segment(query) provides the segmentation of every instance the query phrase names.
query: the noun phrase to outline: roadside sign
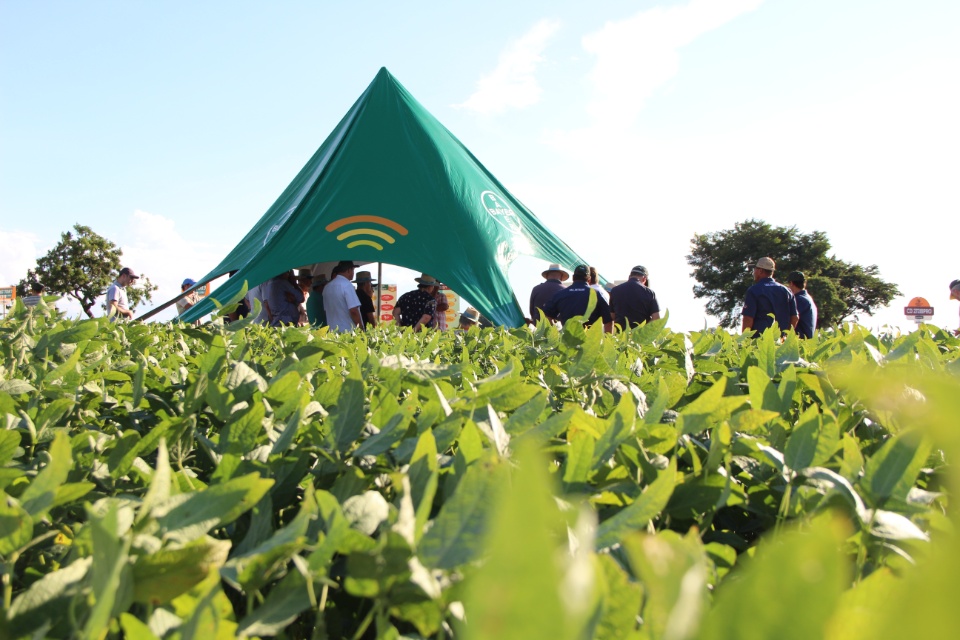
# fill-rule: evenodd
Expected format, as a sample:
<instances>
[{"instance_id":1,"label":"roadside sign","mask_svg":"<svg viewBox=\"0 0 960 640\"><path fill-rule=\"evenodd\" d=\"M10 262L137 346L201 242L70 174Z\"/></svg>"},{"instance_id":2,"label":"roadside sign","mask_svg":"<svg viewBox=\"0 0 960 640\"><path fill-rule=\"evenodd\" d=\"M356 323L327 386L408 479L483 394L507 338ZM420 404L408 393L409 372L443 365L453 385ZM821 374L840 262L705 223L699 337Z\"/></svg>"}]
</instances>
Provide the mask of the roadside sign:
<instances>
[{"instance_id":1,"label":"roadside sign","mask_svg":"<svg viewBox=\"0 0 960 640\"><path fill-rule=\"evenodd\" d=\"M913 318L917 324L923 324L927 318L932 318L934 315L934 309L925 298L919 297L915 297L910 300L908 304L904 309L904 313L907 318Z\"/></svg>"}]
</instances>

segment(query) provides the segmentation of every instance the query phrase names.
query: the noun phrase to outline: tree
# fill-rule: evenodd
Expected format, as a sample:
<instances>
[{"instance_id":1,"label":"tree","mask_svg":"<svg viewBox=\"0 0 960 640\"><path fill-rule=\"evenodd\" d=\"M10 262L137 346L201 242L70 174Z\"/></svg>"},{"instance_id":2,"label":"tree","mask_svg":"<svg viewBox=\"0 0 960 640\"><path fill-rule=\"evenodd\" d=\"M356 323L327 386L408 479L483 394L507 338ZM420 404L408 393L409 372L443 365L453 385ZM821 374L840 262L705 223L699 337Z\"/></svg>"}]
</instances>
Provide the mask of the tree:
<instances>
[{"instance_id":1,"label":"tree","mask_svg":"<svg viewBox=\"0 0 960 640\"><path fill-rule=\"evenodd\" d=\"M697 282L693 289L695 298L705 298L707 313L719 318L721 327L732 328L739 326L741 309L746 292L753 282L751 263L763 256L770 256L777 262L777 277L781 282L792 270L803 271L807 278L807 288L819 308L819 327L832 326L851 316L855 318L861 313L872 314L875 309L888 304L896 296L900 295L897 285L881 280L877 265L864 267L846 262L829 253L830 245L825 233L818 231L807 234L800 233L795 227L774 227L762 221L751 219L734 225L734 229L694 235L687 261L694 269L691 274Z\"/></svg>"},{"instance_id":2,"label":"tree","mask_svg":"<svg viewBox=\"0 0 960 640\"><path fill-rule=\"evenodd\" d=\"M27 277L18 283L18 292L28 291L30 283L39 281L46 286L47 293L69 296L77 300L88 317L94 317L92 311L96 298L103 295L120 268L122 252L114 243L96 233L89 227L76 224L72 233L68 231L61 234L60 242L45 255L38 259L36 269L28 270ZM131 308L135 308L138 303L150 300L157 287L144 277L136 285L127 288Z\"/></svg>"}]
</instances>

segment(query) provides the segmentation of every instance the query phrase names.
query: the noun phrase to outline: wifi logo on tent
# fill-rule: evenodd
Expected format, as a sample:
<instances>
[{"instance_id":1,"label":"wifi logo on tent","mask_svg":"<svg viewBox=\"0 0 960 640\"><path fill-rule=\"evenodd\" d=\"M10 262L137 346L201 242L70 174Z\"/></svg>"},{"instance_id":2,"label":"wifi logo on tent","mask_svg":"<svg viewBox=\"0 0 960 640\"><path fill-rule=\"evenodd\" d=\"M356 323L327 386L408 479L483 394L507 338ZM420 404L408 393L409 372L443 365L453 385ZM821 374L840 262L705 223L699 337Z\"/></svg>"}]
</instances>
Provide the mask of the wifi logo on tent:
<instances>
[{"instance_id":1,"label":"wifi logo on tent","mask_svg":"<svg viewBox=\"0 0 960 640\"><path fill-rule=\"evenodd\" d=\"M324 228L329 232L334 232L343 227L358 224L374 224L387 230L366 226L345 230L336 236L337 240L347 242L347 248L354 248L360 246L369 246L381 252L385 247L380 241L391 244L395 243L395 238L387 231L392 231L401 236L408 236L408 230L397 222L379 216L369 215L358 215L342 218L329 224Z\"/></svg>"}]
</instances>

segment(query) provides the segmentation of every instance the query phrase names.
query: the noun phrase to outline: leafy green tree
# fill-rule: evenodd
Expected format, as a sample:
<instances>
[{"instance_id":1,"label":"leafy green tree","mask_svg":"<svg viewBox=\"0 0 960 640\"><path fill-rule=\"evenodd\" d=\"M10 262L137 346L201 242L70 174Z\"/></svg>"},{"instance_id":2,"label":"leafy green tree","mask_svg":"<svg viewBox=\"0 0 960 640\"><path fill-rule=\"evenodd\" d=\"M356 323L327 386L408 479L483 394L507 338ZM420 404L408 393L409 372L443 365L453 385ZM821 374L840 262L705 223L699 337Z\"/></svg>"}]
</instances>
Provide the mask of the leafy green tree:
<instances>
[{"instance_id":1,"label":"leafy green tree","mask_svg":"<svg viewBox=\"0 0 960 640\"><path fill-rule=\"evenodd\" d=\"M28 290L31 282L41 281L46 287L46 293L73 297L78 301L88 317L94 317L92 311L96 298L103 295L120 268L122 252L114 243L94 232L90 227L76 224L72 231L62 232L60 242L45 255L38 259L36 269L28 270L27 275L18 285L18 296ZM139 303L149 301L157 287L146 278L140 278L137 284L126 289L132 310Z\"/></svg>"},{"instance_id":2,"label":"leafy green tree","mask_svg":"<svg viewBox=\"0 0 960 640\"><path fill-rule=\"evenodd\" d=\"M871 314L900 294L897 285L881 280L876 264L866 267L846 262L830 254L830 244L824 232L801 233L794 227L774 227L763 221L752 219L736 224L733 229L695 235L691 242L691 251L686 260L694 269L691 274L697 282L693 289L695 297L706 299L707 313L719 318L721 327L732 328L739 326L741 309L747 289L753 284L752 270L748 265L760 257L771 256L777 263L777 280L782 281L791 270L803 271L807 277L807 288L819 308L819 327L833 326L849 317L857 317L861 313Z\"/></svg>"}]
</instances>

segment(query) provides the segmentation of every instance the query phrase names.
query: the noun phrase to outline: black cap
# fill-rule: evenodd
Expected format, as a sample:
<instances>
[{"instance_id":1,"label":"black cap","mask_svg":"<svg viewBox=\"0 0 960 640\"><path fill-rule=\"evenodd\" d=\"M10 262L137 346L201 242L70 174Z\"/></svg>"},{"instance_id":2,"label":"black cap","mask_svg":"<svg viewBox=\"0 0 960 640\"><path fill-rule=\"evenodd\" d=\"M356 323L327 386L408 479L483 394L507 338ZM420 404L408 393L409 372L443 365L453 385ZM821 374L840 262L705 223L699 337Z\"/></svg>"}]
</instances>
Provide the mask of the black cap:
<instances>
[{"instance_id":1,"label":"black cap","mask_svg":"<svg viewBox=\"0 0 960 640\"><path fill-rule=\"evenodd\" d=\"M576 266L573 273L573 278L576 280L582 280L587 278L589 273L589 266L581 264Z\"/></svg>"},{"instance_id":2,"label":"black cap","mask_svg":"<svg viewBox=\"0 0 960 640\"><path fill-rule=\"evenodd\" d=\"M131 278L136 279L140 277L134 270L128 267L124 267L119 271L120 275L126 275Z\"/></svg>"},{"instance_id":3,"label":"black cap","mask_svg":"<svg viewBox=\"0 0 960 640\"><path fill-rule=\"evenodd\" d=\"M805 273L798 271L791 271L787 277L787 281L796 283L797 282L804 283L806 280Z\"/></svg>"}]
</instances>

